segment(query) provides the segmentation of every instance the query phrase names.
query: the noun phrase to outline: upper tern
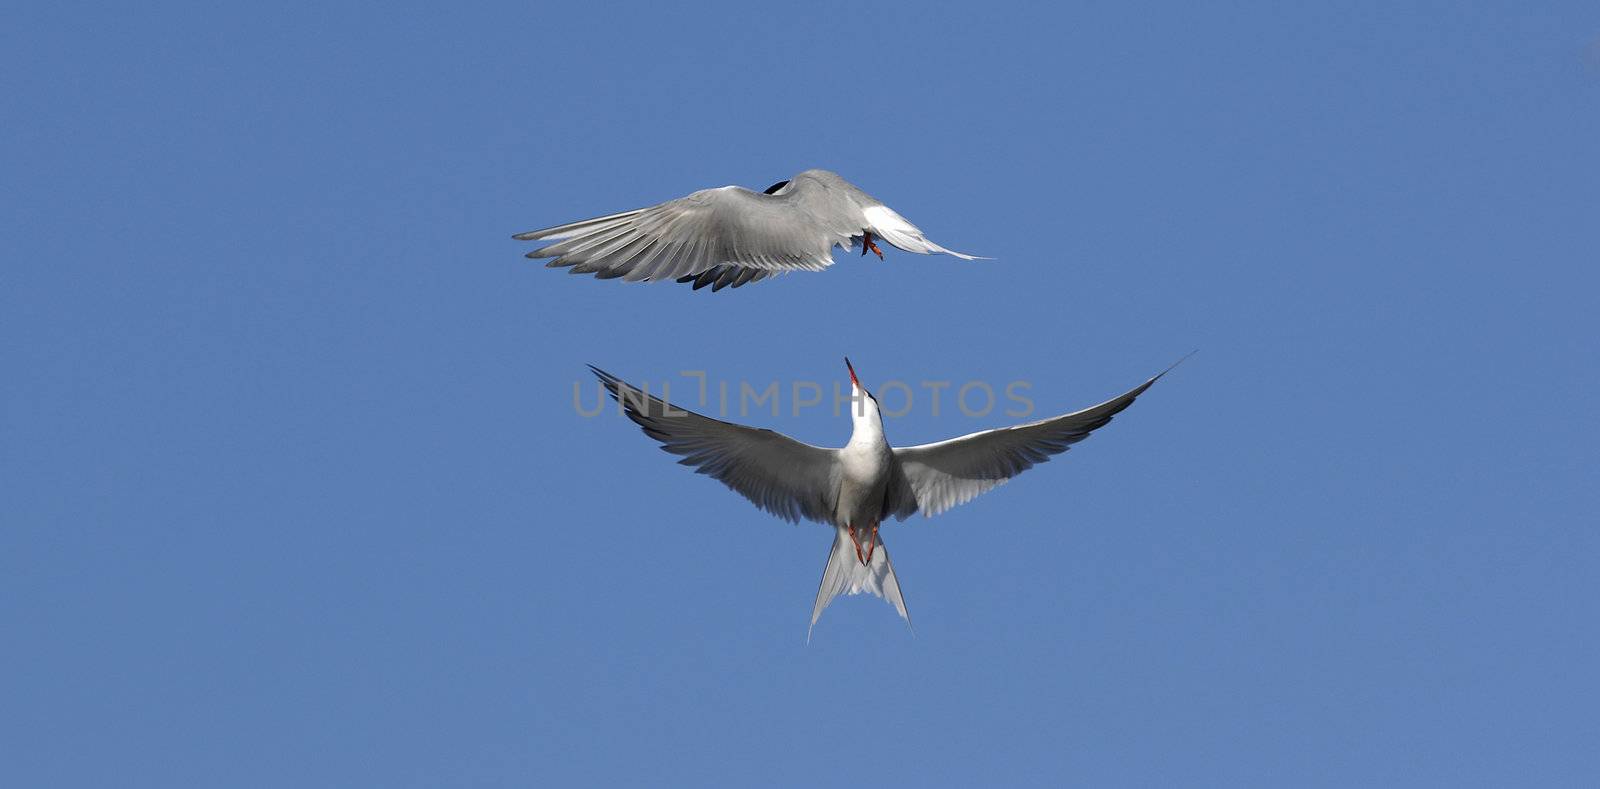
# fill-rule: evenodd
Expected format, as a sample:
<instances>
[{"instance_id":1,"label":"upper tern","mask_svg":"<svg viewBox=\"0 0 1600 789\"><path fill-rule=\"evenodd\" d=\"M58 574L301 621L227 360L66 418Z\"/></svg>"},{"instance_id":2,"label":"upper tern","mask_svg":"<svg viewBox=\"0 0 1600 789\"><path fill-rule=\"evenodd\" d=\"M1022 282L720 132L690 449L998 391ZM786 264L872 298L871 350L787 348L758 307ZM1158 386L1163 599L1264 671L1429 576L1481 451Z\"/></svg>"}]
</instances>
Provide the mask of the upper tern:
<instances>
[{"instance_id":1,"label":"upper tern","mask_svg":"<svg viewBox=\"0 0 1600 789\"><path fill-rule=\"evenodd\" d=\"M728 286L737 287L790 271L818 271L832 264L833 246L884 255L874 240L880 239L904 251L921 254L942 253L970 260L978 257L949 250L927 239L921 230L890 208L831 171L808 169L759 193L736 186L707 189L653 206L514 235L515 240L553 242L525 254L529 259L551 258L546 267L570 267L570 273L637 281L673 280L716 291Z\"/></svg>"}]
</instances>

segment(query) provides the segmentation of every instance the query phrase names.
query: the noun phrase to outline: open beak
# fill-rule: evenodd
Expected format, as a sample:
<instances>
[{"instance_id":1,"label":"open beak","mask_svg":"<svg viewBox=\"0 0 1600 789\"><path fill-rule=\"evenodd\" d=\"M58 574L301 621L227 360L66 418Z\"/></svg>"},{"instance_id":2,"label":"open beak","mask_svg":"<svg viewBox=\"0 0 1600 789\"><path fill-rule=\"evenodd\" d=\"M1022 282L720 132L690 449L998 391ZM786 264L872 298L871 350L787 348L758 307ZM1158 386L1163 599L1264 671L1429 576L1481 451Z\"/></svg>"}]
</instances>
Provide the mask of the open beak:
<instances>
[{"instance_id":1,"label":"open beak","mask_svg":"<svg viewBox=\"0 0 1600 789\"><path fill-rule=\"evenodd\" d=\"M860 384L853 369L853 368L847 356L844 360L848 370L852 384L858 388L861 388Z\"/></svg>"}]
</instances>

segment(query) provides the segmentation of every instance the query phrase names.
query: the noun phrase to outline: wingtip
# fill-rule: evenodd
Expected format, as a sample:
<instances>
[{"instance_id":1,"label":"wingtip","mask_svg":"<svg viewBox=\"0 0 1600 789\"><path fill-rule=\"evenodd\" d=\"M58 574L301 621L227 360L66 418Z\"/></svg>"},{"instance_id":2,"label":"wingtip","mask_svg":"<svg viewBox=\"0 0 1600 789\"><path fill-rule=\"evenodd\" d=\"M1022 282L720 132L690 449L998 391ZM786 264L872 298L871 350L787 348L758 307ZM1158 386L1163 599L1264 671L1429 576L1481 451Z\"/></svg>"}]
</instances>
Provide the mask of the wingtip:
<instances>
[{"instance_id":1,"label":"wingtip","mask_svg":"<svg viewBox=\"0 0 1600 789\"><path fill-rule=\"evenodd\" d=\"M1149 383L1153 383L1169 373L1198 352L1198 347L1183 356L1168 367L1150 379Z\"/></svg>"}]
</instances>

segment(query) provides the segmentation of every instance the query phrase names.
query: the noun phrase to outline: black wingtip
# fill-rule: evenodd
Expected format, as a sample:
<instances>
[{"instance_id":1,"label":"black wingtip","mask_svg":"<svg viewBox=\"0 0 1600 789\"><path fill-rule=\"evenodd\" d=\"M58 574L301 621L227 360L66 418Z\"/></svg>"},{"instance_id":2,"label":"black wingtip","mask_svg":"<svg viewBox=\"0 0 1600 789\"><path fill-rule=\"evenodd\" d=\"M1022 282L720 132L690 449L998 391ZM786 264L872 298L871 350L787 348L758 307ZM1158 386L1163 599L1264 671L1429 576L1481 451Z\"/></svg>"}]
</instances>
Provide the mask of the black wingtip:
<instances>
[{"instance_id":1,"label":"black wingtip","mask_svg":"<svg viewBox=\"0 0 1600 789\"><path fill-rule=\"evenodd\" d=\"M1167 368L1152 378L1151 382L1158 380L1165 375L1180 365L1198 352L1198 347L1183 356L1172 364Z\"/></svg>"},{"instance_id":2,"label":"black wingtip","mask_svg":"<svg viewBox=\"0 0 1600 789\"><path fill-rule=\"evenodd\" d=\"M1133 398L1137 398L1150 388L1163 377L1198 352L1198 348L1186 354L1167 368L1148 379L1143 383L1122 397L1131 398L1127 401L1131 404Z\"/></svg>"},{"instance_id":3,"label":"black wingtip","mask_svg":"<svg viewBox=\"0 0 1600 789\"><path fill-rule=\"evenodd\" d=\"M1143 384L1135 390L1135 396L1142 393L1185 361L1197 353L1199 349L1194 349L1176 361L1167 368L1149 379Z\"/></svg>"}]
</instances>

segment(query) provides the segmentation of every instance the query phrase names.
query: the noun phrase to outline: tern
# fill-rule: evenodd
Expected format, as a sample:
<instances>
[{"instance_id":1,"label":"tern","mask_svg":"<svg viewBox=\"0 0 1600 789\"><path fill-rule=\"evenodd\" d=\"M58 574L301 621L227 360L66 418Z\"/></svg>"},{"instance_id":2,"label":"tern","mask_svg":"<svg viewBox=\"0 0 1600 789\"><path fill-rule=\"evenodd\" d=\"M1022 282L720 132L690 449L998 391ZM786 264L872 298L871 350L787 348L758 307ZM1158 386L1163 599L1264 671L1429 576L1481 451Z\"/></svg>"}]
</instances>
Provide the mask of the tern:
<instances>
[{"instance_id":1,"label":"tern","mask_svg":"<svg viewBox=\"0 0 1600 789\"><path fill-rule=\"evenodd\" d=\"M707 189L657 205L519 234L516 240L553 242L525 254L529 259L550 259L546 267L568 267L571 274L592 274L601 279L621 278L626 281L674 281L717 290L740 286L791 271L819 271L831 265L834 246L884 255L874 240L882 240L902 250L920 254L944 253L970 261L979 257L946 249L926 238L921 230L890 208L833 172L812 168L759 193L736 186Z\"/></svg>"},{"instance_id":2,"label":"tern","mask_svg":"<svg viewBox=\"0 0 1600 789\"><path fill-rule=\"evenodd\" d=\"M835 537L814 603L807 640L824 610L838 594L869 592L889 602L910 625L906 603L879 529L891 517L902 521L919 511L929 518L964 503L1060 453L1109 422L1172 368L1151 378L1126 393L1084 410L1024 424L979 432L940 442L908 447L893 447L887 442L878 400L861 385L848 358L844 359L851 383L852 435L842 449L815 447L770 430L724 422L676 407L594 366L589 367L625 414L666 451L684 457L678 462L716 479L763 510L791 522L807 519L835 527Z\"/></svg>"}]
</instances>

